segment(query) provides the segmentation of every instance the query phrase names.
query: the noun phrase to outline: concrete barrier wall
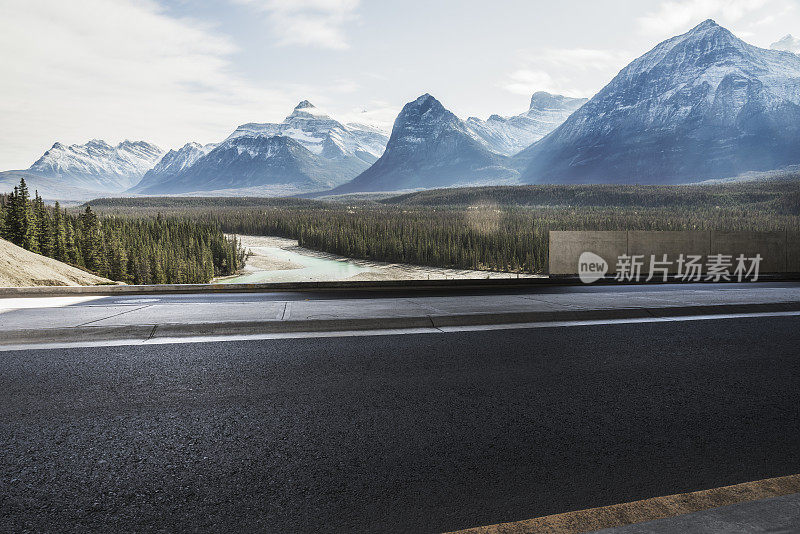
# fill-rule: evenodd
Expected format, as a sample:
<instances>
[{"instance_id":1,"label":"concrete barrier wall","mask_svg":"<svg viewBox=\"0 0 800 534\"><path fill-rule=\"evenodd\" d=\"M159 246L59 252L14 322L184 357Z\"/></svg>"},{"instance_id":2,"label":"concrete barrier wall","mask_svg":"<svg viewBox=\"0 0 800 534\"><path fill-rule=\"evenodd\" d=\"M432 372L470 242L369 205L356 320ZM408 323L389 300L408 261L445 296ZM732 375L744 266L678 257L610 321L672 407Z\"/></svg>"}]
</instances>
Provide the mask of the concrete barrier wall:
<instances>
[{"instance_id":1,"label":"concrete barrier wall","mask_svg":"<svg viewBox=\"0 0 800 534\"><path fill-rule=\"evenodd\" d=\"M800 232L788 232L787 241L787 271L793 273L800 273Z\"/></svg>"},{"instance_id":2,"label":"concrete barrier wall","mask_svg":"<svg viewBox=\"0 0 800 534\"><path fill-rule=\"evenodd\" d=\"M628 238L627 255L643 255L646 261L645 265L648 269L651 256L655 255L659 262L665 254L669 260L675 261L680 254L701 256L704 264L711 253L711 237L709 232L701 231L665 231L661 232L645 231L630 231L626 233ZM673 273L677 272L678 266L674 262L667 272ZM608 261L616 261L616 257L606 259Z\"/></svg>"},{"instance_id":3,"label":"concrete barrier wall","mask_svg":"<svg viewBox=\"0 0 800 534\"><path fill-rule=\"evenodd\" d=\"M594 252L609 264L609 274L615 274L618 257L624 254L644 256L643 273L649 270L651 256L656 256L657 262L666 254L669 261L675 262L680 254L702 256L702 264L706 264L710 255L722 254L737 257L743 253L748 259L761 254L760 273L800 273L800 233L783 231L775 232L682 231L551 231L549 237L549 273L555 275L577 275L579 257L584 252ZM672 273L677 272L677 262L668 269Z\"/></svg>"},{"instance_id":4,"label":"concrete barrier wall","mask_svg":"<svg viewBox=\"0 0 800 534\"><path fill-rule=\"evenodd\" d=\"M584 251L592 252L603 258L616 258L627 251L627 231L599 231L595 232L573 231L550 231L549 236L549 265L551 274L573 274L577 273L578 258ZM615 273L616 262L609 262L610 273ZM591 232L591 238L586 236ZM557 270L553 271L554 265Z\"/></svg>"}]
</instances>

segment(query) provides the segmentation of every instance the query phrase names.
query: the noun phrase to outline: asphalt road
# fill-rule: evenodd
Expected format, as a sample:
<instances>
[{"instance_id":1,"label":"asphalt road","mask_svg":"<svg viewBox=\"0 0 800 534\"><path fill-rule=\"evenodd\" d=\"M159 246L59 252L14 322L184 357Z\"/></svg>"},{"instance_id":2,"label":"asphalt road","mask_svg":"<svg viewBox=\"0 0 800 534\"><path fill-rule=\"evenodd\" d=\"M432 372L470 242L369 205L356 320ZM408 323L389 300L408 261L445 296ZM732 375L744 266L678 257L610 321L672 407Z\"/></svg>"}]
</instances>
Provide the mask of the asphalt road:
<instances>
[{"instance_id":1,"label":"asphalt road","mask_svg":"<svg viewBox=\"0 0 800 534\"><path fill-rule=\"evenodd\" d=\"M70 531L420 532L452 530L800 472L800 317L776 317L432 334L0 352L0 531Z\"/></svg>"}]
</instances>

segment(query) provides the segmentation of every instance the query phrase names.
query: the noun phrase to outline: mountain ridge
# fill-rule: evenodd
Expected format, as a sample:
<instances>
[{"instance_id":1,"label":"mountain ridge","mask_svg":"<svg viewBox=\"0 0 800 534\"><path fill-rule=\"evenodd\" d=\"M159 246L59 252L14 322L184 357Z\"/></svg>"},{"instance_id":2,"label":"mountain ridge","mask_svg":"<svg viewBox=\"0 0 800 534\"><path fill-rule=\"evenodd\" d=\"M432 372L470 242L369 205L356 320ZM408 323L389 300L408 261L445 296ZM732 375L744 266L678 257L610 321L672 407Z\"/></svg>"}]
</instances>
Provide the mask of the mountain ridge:
<instances>
[{"instance_id":1,"label":"mountain ridge","mask_svg":"<svg viewBox=\"0 0 800 534\"><path fill-rule=\"evenodd\" d=\"M339 194L355 192L369 192L452 186L462 184L472 184L487 180L516 180L517 172L505 166L509 158L490 151L462 120L445 108L439 101L426 92L413 101L406 104L395 121L386 149L381 157L371 167L349 182L332 190L329 194Z\"/></svg>"},{"instance_id":2,"label":"mountain ridge","mask_svg":"<svg viewBox=\"0 0 800 534\"><path fill-rule=\"evenodd\" d=\"M709 19L684 34L668 39L628 65L604 88L551 133L516 156L514 162L526 183L682 183L778 168L800 162L800 56L785 52L763 49L750 45Z\"/></svg>"},{"instance_id":3,"label":"mountain ridge","mask_svg":"<svg viewBox=\"0 0 800 534\"><path fill-rule=\"evenodd\" d=\"M135 141L125 140L114 146L100 139L93 139L84 144L65 145L57 142L38 159L31 166L26 172L44 177L71 181L68 185L85 189L110 192L121 191L127 189L139 181L144 174L160 159L164 152L156 145L143 141Z\"/></svg>"},{"instance_id":4,"label":"mountain ridge","mask_svg":"<svg viewBox=\"0 0 800 534\"><path fill-rule=\"evenodd\" d=\"M470 129L488 145L491 150L502 155L513 156L545 136L561 124L576 110L589 100L585 98L573 98L540 91L532 95L529 109L524 113L508 117L497 115L492 115L485 121L475 117L469 117L466 122Z\"/></svg>"},{"instance_id":5,"label":"mountain ridge","mask_svg":"<svg viewBox=\"0 0 800 534\"><path fill-rule=\"evenodd\" d=\"M164 169L152 169L131 192L154 195L223 190L228 191L264 187L266 192L293 193L312 192L336 187L358 175L378 159L388 138L374 128L345 126L314 106L309 100L302 100L282 123L246 123L239 126L222 142L208 150L189 144L170 156ZM190 162L174 170L172 162L183 162Z\"/></svg>"}]
</instances>

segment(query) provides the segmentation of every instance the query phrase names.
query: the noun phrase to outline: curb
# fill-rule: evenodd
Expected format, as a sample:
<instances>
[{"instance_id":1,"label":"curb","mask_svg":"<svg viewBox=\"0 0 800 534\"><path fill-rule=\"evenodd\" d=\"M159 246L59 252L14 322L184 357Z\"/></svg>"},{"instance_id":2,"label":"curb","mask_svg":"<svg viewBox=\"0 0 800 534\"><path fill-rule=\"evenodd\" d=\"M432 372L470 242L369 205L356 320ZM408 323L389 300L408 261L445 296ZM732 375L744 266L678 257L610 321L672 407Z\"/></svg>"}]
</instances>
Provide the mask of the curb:
<instances>
[{"instance_id":1,"label":"curb","mask_svg":"<svg viewBox=\"0 0 800 534\"><path fill-rule=\"evenodd\" d=\"M433 280L353 281L263 283L253 284L184 284L140 285L67 286L11 287L0 287L0 298L82 296L113 296L169 294L292 292L339 291L412 291L532 288L546 286L586 286L577 276L559 275L524 278ZM597 281L590 286L614 286L680 284L688 286L703 286L704 282L683 282L672 277L665 282L618 282L611 277ZM800 281L800 275L790 274L786 275L761 275L758 282L783 282ZM721 281L720 283L738 283L734 281Z\"/></svg>"},{"instance_id":2,"label":"curb","mask_svg":"<svg viewBox=\"0 0 800 534\"><path fill-rule=\"evenodd\" d=\"M521 324L551 322L662 318L751 313L792 312L800 311L800 302L782 303L741 304L655 308L634 308L502 313L343 319L320 319L276 321L252 321L182 324L177 323L123 326L95 326L5 331L0 332L0 346L69 342L91 342L138 339L142 340L213 336L245 335L316 332L422 329L434 330L447 327Z\"/></svg>"},{"instance_id":3,"label":"curb","mask_svg":"<svg viewBox=\"0 0 800 534\"><path fill-rule=\"evenodd\" d=\"M703 490L657 497L642 500L562 513L520 521L476 527L453 532L448 534L524 534L538 532L546 532L552 534L570 534L578 532L591 532L647 523L651 521L673 519L690 514L713 510L723 510L727 507L795 494L800 490L800 475L789 475ZM644 524L639 532L666 532L661 528L649 529ZM787 530L764 530L764 532L790 532ZM726 531L724 522L716 532ZM698 533L702 525L697 522L697 530L691 530ZM670 528L670 532L684 531Z\"/></svg>"}]
</instances>

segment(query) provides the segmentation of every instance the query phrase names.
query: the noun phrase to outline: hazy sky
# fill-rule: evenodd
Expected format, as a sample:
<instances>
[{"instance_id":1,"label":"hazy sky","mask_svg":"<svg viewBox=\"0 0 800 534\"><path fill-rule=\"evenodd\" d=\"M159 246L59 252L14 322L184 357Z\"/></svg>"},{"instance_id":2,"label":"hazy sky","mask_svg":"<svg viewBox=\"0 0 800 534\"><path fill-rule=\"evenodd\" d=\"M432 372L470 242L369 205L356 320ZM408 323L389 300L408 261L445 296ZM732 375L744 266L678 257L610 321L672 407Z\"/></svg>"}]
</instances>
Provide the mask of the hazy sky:
<instances>
[{"instance_id":1,"label":"hazy sky","mask_svg":"<svg viewBox=\"0 0 800 534\"><path fill-rule=\"evenodd\" d=\"M213 142L221 140L241 122L281 121L301 99L308 99L341 120L390 123L403 104L428 91L461 117L517 114L527 109L530 94L539 89L576 96L591 96L629 62L665 38L683 32L710 17L749 42L765 48L790 32L800 36L800 0L549 0L325 0L0 0L0 169L26 168L57 140L71 145L99 137L113 143L126 138L151 140L166 149L183 145L186 141Z\"/></svg>"}]
</instances>

